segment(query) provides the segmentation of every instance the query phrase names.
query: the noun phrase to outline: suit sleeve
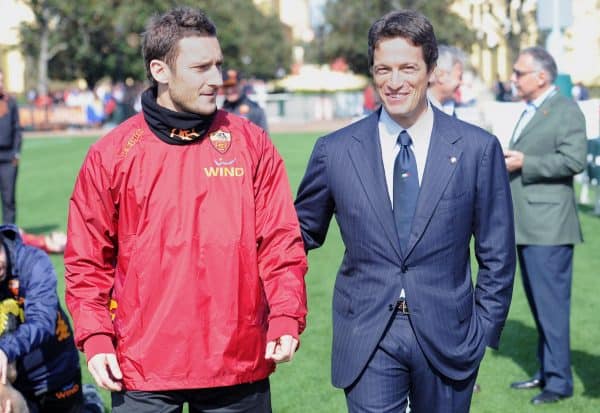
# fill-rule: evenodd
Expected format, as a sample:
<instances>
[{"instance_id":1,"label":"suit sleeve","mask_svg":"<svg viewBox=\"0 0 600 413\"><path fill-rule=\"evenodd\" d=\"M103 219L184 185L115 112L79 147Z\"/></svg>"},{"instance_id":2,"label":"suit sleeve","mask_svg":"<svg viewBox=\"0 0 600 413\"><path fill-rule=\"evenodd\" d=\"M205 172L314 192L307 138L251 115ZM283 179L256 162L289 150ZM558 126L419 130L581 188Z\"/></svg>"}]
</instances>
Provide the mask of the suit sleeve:
<instances>
[{"instance_id":1,"label":"suit sleeve","mask_svg":"<svg viewBox=\"0 0 600 413\"><path fill-rule=\"evenodd\" d=\"M99 153L93 147L88 154L77 178L70 202L68 219L67 240L64 259L65 263L66 302L74 323L75 339L78 348L82 349L85 342L87 359L99 352L114 352L110 342L115 336L109 312L110 293L113 286L116 256L117 211L111 196L109 175ZM94 341L104 343L100 348L96 345L92 351L86 342L90 338Z\"/></svg>"},{"instance_id":2,"label":"suit sleeve","mask_svg":"<svg viewBox=\"0 0 600 413\"><path fill-rule=\"evenodd\" d=\"M501 147L496 139L492 139L486 148L480 164L477 181L477 188L474 231L474 249L479 268L477 277L475 297L478 314L483 319L488 346L498 348L500 335L506 319L511 301L516 263L515 238L514 222L510 189Z\"/></svg>"},{"instance_id":3,"label":"suit sleeve","mask_svg":"<svg viewBox=\"0 0 600 413\"><path fill-rule=\"evenodd\" d=\"M14 331L0 336L0 347L7 355L9 363L38 348L45 341L49 340L55 333L56 320L58 308L58 299L56 291L56 275L49 257L40 250L26 247L25 252L27 256L23 262L27 262L20 270L23 275L24 284L21 288L25 291L24 322Z\"/></svg>"},{"instance_id":4,"label":"suit sleeve","mask_svg":"<svg viewBox=\"0 0 600 413\"><path fill-rule=\"evenodd\" d=\"M304 277L307 271L306 255L304 251L297 218L294 210L291 191L283 160L265 133L261 131L262 150L254 178L254 193L256 209L256 230L258 269L269 306L267 341L274 340L286 334L296 337L304 330L306 322L306 291Z\"/></svg>"},{"instance_id":5,"label":"suit sleeve","mask_svg":"<svg viewBox=\"0 0 600 413\"><path fill-rule=\"evenodd\" d=\"M266 115L264 111L261 107L257 105L256 110L256 120L257 118L256 124L262 128L265 132L268 132L268 127Z\"/></svg>"},{"instance_id":6,"label":"suit sleeve","mask_svg":"<svg viewBox=\"0 0 600 413\"><path fill-rule=\"evenodd\" d=\"M569 178L583 171L586 165L587 147L587 143L584 116L576 105L567 105L562 115L561 127L556 138L556 150L552 153L547 153L539 155L525 155L524 162L522 169L522 176L523 184L530 184L564 178ZM547 137L551 139L552 135Z\"/></svg>"},{"instance_id":7,"label":"suit sleeve","mask_svg":"<svg viewBox=\"0 0 600 413\"><path fill-rule=\"evenodd\" d=\"M334 202L329 188L327 174L327 158L324 138L320 138L315 145L304 176L299 187L295 205L299 220L306 251L320 247L324 243L334 211Z\"/></svg>"}]
</instances>

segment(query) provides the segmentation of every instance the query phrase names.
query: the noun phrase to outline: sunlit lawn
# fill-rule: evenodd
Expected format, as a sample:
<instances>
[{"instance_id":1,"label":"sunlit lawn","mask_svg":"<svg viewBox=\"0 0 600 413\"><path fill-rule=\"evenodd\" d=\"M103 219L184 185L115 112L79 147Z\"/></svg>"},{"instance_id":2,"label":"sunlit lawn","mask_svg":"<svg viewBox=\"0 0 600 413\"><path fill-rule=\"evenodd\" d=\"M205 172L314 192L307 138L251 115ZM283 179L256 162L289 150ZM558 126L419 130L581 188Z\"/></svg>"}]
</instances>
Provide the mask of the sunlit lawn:
<instances>
[{"instance_id":1,"label":"sunlit lawn","mask_svg":"<svg viewBox=\"0 0 600 413\"><path fill-rule=\"evenodd\" d=\"M473 397L472 412L535 412L539 411L566 412L600 412L600 323L596 317L600 312L600 281L600 218L593 216L587 207L582 207L581 216L586 242L575 249L575 271L572 302L572 359L575 377L575 396L554 406L532 407L528 401L536 392L509 390L510 381L529 377L536 367L535 356L536 333L524 296L519 275L516 281L513 302L499 351L488 351L481 368L478 381L483 391ZM307 279L309 311L307 328L301 339L301 348L291 364L281 365L271 379L274 413L345 412L343 393L330 385L331 298L334 279L343 251L337 227L333 223L325 246L309 255L310 270ZM87 149L94 139L77 137L25 139L18 185L18 224L32 232L43 232L55 229L65 230L68 202L74 180ZM294 193L301 178L317 134L275 134L273 138L284 158ZM52 256L56 267L61 300L64 298L63 263L61 256ZM84 381L91 381L82 357ZM108 393L103 392L106 407L111 405Z\"/></svg>"}]
</instances>

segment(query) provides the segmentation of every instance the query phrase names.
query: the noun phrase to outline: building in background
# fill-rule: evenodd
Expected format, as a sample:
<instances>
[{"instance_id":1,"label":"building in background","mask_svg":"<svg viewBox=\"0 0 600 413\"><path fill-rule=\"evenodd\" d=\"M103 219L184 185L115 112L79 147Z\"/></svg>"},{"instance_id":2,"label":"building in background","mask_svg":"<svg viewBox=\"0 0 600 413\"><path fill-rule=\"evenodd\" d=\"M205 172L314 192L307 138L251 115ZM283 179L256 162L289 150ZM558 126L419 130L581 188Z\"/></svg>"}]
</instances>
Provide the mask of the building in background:
<instances>
[{"instance_id":1,"label":"building in background","mask_svg":"<svg viewBox=\"0 0 600 413\"><path fill-rule=\"evenodd\" d=\"M21 94L25 92L25 59L19 47L19 26L21 22L33 20L33 15L28 7L22 1L16 0L1 0L2 6L2 11L0 14L0 68L2 68L5 75L5 89L10 93L17 94Z\"/></svg>"},{"instance_id":2,"label":"building in background","mask_svg":"<svg viewBox=\"0 0 600 413\"><path fill-rule=\"evenodd\" d=\"M280 21L289 27L291 31L291 36L294 43L293 50L293 60L294 64L302 64L304 60L304 48L298 43L309 43L316 37L311 24L311 0L253 0L257 8L267 15L277 15Z\"/></svg>"},{"instance_id":3,"label":"building in background","mask_svg":"<svg viewBox=\"0 0 600 413\"><path fill-rule=\"evenodd\" d=\"M454 0L451 9L464 19L477 35L477 42L471 50L471 62L487 85L491 87L497 79L509 80L513 61L520 49L538 44L544 44L548 32L539 29L537 19L537 9L539 4L550 3L555 0ZM563 31L564 53L560 70L571 75L573 82L581 82L585 85L600 87L600 51L600 26L597 21L600 14L600 0L571 0L572 24ZM0 66L5 70L7 91L18 94L25 92L25 60L18 46L19 42L18 27L21 22L33 20L33 15L26 4L21 0L1 0L3 11L0 15ZM295 44L293 50L295 63L301 65L304 61L304 50L301 45L309 42L317 37L313 27L315 5L321 6L326 0L252 0L263 13L278 16L280 20L290 28L290 34Z\"/></svg>"},{"instance_id":4,"label":"building in background","mask_svg":"<svg viewBox=\"0 0 600 413\"><path fill-rule=\"evenodd\" d=\"M553 1L543 0L455 0L451 9L462 17L475 32L478 40L472 49L471 63L478 68L481 76L489 86L499 79L506 80L510 78L512 65L520 49L540 44L544 45L550 30L541 30L537 20L538 7L551 7ZM587 85L600 86L600 73L597 69L600 65L600 26L597 21L600 14L600 3L596 0L569 0L572 19L572 23L562 31L563 53L559 66L561 72L570 74L574 82L581 82Z\"/></svg>"}]
</instances>

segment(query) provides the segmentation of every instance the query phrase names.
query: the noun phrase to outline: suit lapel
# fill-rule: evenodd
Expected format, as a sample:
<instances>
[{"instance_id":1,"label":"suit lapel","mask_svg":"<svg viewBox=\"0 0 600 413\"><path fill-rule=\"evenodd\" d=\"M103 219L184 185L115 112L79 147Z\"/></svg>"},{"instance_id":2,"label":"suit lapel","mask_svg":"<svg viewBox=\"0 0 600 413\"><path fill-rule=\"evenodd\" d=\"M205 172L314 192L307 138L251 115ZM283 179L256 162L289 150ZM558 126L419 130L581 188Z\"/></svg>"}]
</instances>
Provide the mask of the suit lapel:
<instances>
[{"instance_id":1,"label":"suit lapel","mask_svg":"<svg viewBox=\"0 0 600 413\"><path fill-rule=\"evenodd\" d=\"M458 131L453 126L454 120L434 108L434 123L427 158L416 209L408 242L405 257L408 257L425 230L440 199L457 166L461 163L462 150L454 143L461 138Z\"/></svg>"},{"instance_id":2,"label":"suit lapel","mask_svg":"<svg viewBox=\"0 0 600 413\"><path fill-rule=\"evenodd\" d=\"M538 125L544 121L550 114L553 109L554 103L558 97L559 93L560 92L556 91L553 96L545 100L542 104L536 111L534 115L531 119L523 129L519 137L513 146L517 147L522 140L527 138L527 134L532 130L536 130Z\"/></svg>"},{"instance_id":3,"label":"suit lapel","mask_svg":"<svg viewBox=\"0 0 600 413\"><path fill-rule=\"evenodd\" d=\"M379 110L358 124L353 134L354 142L347 148L350 158L369 201L381 225L393 248L401 259L401 254L390 200L388 193L382 157L378 126Z\"/></svg>"}]
</instances>

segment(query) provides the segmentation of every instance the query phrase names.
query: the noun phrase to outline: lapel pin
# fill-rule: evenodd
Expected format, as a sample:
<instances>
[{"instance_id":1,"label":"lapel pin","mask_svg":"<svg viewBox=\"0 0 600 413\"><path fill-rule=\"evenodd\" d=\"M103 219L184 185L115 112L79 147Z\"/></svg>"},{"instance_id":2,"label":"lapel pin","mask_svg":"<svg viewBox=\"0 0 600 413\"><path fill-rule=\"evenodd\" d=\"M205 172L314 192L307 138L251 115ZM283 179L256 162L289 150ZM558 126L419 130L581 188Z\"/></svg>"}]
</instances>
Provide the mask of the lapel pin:
<instances>
[{"instance_id":1,"label":"lapel pin","mask_svg":"<svg viewBox=\"0 0 600 413\"><path fill-rule=\"evenodd\" d=\"M455 164L457 162L457 158L455 156L451 156L453 157L450 157L450 162L451 164Z\"/></svg>"}]
</instances>

